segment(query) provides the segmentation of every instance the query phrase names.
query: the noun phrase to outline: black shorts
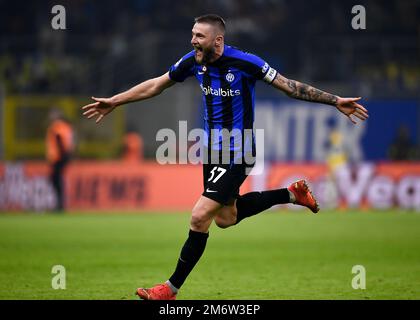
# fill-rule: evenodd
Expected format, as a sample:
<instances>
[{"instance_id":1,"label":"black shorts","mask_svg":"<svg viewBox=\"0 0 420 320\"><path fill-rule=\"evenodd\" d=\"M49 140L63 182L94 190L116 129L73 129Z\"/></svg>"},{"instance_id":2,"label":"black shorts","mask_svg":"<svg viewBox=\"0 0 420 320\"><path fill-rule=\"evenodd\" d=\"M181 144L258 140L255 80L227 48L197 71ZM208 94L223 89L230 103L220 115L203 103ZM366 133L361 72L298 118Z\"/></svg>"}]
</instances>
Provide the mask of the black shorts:
<instances>
[{"instance_id":1,"label":"black shorts","mask_svg":"<svg viewBox=\"0 0 420 320\"><path fill-rule=\"evenodd\" d=\"M231 199L237 198L239 195L239 191L240 187L245 180L252 166L245 164L238 164L233 163L229 164L203 164L204 191L202 195L215 201L223 205L227 205Z\"/></svg>"}]
</instances>

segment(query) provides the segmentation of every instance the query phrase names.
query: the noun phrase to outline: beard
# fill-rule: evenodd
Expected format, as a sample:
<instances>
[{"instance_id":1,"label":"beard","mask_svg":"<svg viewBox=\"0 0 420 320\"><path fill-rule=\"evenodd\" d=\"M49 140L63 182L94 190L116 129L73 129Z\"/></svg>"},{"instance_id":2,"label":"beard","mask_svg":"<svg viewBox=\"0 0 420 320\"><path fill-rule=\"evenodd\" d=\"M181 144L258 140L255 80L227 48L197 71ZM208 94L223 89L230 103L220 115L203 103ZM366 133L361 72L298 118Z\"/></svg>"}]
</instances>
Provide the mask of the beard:
<instances>
[{"instance_id":1,"label":"beard","mask_svg":"<svg viewBox=\"0 0 420 320\"><path fill-rule=\"evenodd\" d=\"M195 55L195 59L198 64L205 64L211 61L215 56L215 49L213 46L212 48L204 49L206 48L196 49Z\"/></svg>"}]
</instances>

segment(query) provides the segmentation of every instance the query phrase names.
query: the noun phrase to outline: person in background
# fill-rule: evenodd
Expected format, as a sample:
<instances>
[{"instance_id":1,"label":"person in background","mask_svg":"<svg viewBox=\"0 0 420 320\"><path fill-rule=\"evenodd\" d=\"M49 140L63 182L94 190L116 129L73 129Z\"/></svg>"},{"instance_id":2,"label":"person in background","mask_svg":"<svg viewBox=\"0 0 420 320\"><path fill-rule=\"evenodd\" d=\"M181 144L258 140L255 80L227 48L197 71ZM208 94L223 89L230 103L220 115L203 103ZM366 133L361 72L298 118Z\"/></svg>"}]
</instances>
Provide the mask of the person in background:
<instances>
[{"instance_id":1,"label":"person in background","mask_svg":"<svg viewBox=\"0 0 420 320\"><path fill-rule=\"evenodd\" d=\"M340 198L338 185L337 181L338 177L343 169L344 171L348 164L348 159L347 152L344 141L344 136L339 130L335 129L330 133L329 140L329 151L327 155L326 162L328 168L326 181L325 194L325 201L324 206L331 209L339 206Z\"/></svg>"},{"instance_id":2,"label":"person in background","mask_svg":"<svg viewBox=\"0 0 420 320\"><path fill-rule=\"evenodd\" d=\"M410 135L410 131L407 126L403 124L404 125L400 125L397 131L396 136L393 141L389 147L388 152L388 156L390 160L397 161L403 161L412 160L416 159L416 149L415 145L412 141Z\"/></svg>"},{"instance_id":3,"label":"person in background","mask_svg":"<svg viewBox=\"0 0 420 320\"><path fill-rule=\"evenodd\" d=\"M64 211L64 171L69 162L74 149L73 129L71 125L64 117L60 109L52 109L49 114L49 124L46 137L46 157L50 167L50 180L56 194L56 211Z\"/></svg>"},{"instance_id":4,"label":"person in background","mask_svg":"<svg viewBox=\"0 0 420 320\"><path fill-rule=\"evenodd\" d=\"M124 136L123 145L122 159L124 162L137 163L143 161L143 141L142 137L138 133L138 132L130 128Z\"/></svg>"}]
</instances>

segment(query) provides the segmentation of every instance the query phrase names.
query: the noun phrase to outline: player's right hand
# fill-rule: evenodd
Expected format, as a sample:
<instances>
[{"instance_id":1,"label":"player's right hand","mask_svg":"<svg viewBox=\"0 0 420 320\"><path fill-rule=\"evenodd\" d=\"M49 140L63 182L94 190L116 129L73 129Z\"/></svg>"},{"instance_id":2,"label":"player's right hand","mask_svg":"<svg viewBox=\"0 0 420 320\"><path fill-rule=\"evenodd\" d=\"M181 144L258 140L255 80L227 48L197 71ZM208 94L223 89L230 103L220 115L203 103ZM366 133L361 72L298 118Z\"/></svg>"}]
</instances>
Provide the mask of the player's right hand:
<instances>
[{"instance_id":1,"label":"player's right hand","mask_svg":"<svg viewBox=\"0 0 420 320\"><path fill-rule=\"evenodd\" d=\"M89 119L94 118L92 117L98 116L95 123L99 123L103 118L106 115L115 109L116 105L114 103L111 98L101 98L91 97L95 102L84 106L83 105L82 110L86 110L82 114Z\"/></svg>"}]
</instances>

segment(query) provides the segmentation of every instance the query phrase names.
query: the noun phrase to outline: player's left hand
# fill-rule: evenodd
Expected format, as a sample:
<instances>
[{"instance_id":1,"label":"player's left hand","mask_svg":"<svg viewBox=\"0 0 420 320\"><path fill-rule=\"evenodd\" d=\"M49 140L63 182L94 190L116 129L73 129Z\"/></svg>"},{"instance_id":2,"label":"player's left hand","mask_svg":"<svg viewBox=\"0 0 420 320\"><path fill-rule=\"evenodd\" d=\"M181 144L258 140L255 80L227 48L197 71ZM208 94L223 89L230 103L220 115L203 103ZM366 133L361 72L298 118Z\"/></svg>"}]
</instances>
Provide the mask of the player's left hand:
<instances>
[{"instance_id":1,"label":"player's left hand","mask_svg":"<svg viewBox=\"0 0 420 320\"><path fill-rule=\"evenodd\" d=\"M83 105L82 110L84 110L83 115L89 119L98 116L96 120L96 123L98 123L102 120L104 116L111 112L116 108L116 104L113 102L112 98L98 98L92 97L92 98L95 102L84 106Z\"/></svg>"},{"instance_id":2,"label":"player's left hand","mask_svg":"<svg viewBox=\"0 0 420 320\"><path fill-rule=\"evenodd\" d=\"M353 116L363 121L367 119L368 117L368 110L361 105L357 103L361 98L362 97L354 98L340 98L342 97L338 98L336 106L338 110L348 117L353 124L354 124L358 123L351 117Z\"/></svg>"}]
</instances>

